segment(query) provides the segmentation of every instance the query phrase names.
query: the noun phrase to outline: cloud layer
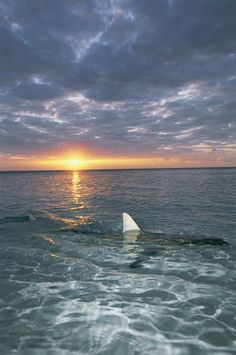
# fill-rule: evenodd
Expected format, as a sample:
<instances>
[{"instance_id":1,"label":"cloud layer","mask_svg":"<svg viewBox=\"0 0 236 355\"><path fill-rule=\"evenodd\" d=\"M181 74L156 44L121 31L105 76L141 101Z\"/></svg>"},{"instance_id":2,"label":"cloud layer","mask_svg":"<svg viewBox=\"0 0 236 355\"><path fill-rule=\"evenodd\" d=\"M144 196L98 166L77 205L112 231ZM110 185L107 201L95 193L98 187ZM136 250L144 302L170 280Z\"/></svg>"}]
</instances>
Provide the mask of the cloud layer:
<instances>
[{"instance_id":1,"label":"cloud layer","mask_svg":"<svg viewBox=\"0 0 236 355\"><path fill-rule=\"evenodd\" d=\"M10 0L0 3L1 20L0 32L0 157L35 155L77 147L91 153L96 151L99 156L148 156L152 157L193 154L197 156L205 153L208 159L235 166L236 157L235 101L236 83L236 2L232 0L93 0L43 0L39 1L19 0Z\"/></svg>"}]
</instances>

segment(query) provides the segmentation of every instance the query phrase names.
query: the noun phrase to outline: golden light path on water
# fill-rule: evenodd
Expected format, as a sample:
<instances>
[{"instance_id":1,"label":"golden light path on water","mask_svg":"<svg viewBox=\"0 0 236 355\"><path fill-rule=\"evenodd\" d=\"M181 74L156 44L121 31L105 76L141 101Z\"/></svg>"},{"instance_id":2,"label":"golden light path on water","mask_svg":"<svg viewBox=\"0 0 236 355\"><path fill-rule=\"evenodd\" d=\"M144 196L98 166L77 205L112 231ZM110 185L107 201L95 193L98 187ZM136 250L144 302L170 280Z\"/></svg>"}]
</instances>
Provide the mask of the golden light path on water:
<instances>
[{"instance_id":1,"label":"golden light path on water","mask_svg":"<svg viewBox=\"0 0 236 355\"><path fill-rule=\"evenodd\" d=\"M70 174L72 174L71 187L72 196L73 200L73 203L77 205L81 203L81 191L80 193L81 185L81 178L78 171L74 171Z\"/></svg>"},{"instance_id":2,"label":"golden light path on water","mask_svg":"<svg viewBox=\"0 0 236 355\"><path fill-rule=\"evenodd\" d=\"M70 172L71 180L70 189L71 187L71 196L73 204L73 207L71 207L71 210L76 212L76 211L80 210L80 211L88 207L84 199L84 193L85 195L87 189L86 184L86 176L83 176L83 179L80 172L76 170ZM86 222L87 218L79 213L79 212L75 214L76 219L79 219L80 223Z\"/></svg>"}]
</instances>

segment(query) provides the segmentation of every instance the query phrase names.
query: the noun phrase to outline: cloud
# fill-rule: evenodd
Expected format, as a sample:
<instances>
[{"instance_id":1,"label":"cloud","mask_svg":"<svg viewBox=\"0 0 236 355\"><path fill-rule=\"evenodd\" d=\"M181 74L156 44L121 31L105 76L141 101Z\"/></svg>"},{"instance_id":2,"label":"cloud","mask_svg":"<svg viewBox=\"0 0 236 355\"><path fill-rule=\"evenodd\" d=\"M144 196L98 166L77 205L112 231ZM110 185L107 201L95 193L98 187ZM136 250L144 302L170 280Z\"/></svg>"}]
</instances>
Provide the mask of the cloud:
<instances>
[{"instance_id":1,"label":"cloud","mask_svg":"<svg viewBox=\"0 0 236 355\"><path fill-rule=\"evenodd\" d=\"M0 9L3 15L0 27L0 94L2 104L0 108L0 154L33 154L37 152L78 146L104 155L108 152L117 155L146 155L154 157L162 152L166 154L204 151L215 155L219 150L234 159L236 132L235 128L236 50L236 4L234 0L198 0L178 0L174 1L160 0L109 0L99 1L93 0L72 1L60 0L40 1L13 0L0 4Z\"/></svg>"}]
</instances>

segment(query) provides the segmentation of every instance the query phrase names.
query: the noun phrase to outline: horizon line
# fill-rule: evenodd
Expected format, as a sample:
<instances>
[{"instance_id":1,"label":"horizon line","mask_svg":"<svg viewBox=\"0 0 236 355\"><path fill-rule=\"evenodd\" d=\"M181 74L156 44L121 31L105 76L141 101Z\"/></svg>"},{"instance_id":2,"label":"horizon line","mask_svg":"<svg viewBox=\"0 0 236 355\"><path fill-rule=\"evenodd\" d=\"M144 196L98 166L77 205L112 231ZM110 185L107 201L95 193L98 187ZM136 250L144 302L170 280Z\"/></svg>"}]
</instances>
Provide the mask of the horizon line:
<instances>
[{"instance_id":1,"label":"horizon line","mask_svg":"<svg viewBox=\"0 0 236 355\"><path fill-rule=\"evenodd\" d=\"M107 168L87 169L44 169L24 170L0 170L0 173L5 173L36 172L67 172L80 171L107 171L134 170L190 170L211 169L236 169L236 166L211 166L207 167L205 166L203 167L160 167L140 168Z\"/></svg>"}]
</instances>

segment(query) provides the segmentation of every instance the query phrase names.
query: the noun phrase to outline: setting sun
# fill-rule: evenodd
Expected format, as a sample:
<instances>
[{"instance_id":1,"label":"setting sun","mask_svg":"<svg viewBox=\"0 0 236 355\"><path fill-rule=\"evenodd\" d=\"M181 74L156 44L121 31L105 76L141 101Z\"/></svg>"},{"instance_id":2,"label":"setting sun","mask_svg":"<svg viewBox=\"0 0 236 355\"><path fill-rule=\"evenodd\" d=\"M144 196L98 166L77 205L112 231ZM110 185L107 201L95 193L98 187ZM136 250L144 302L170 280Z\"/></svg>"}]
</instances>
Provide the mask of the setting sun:
<instances>
[{"instance_id":1,"label":"setting sun","mask_svg":"<svg viewBox=\"0 0 236 355\"><path fill-rule=\"evenodd\" d=\"M80 163L81 162L77 159L73 159L69 161L70 167L71 165L74 169L75 168L79 167Z\"/></svg>"}]
</instances>

